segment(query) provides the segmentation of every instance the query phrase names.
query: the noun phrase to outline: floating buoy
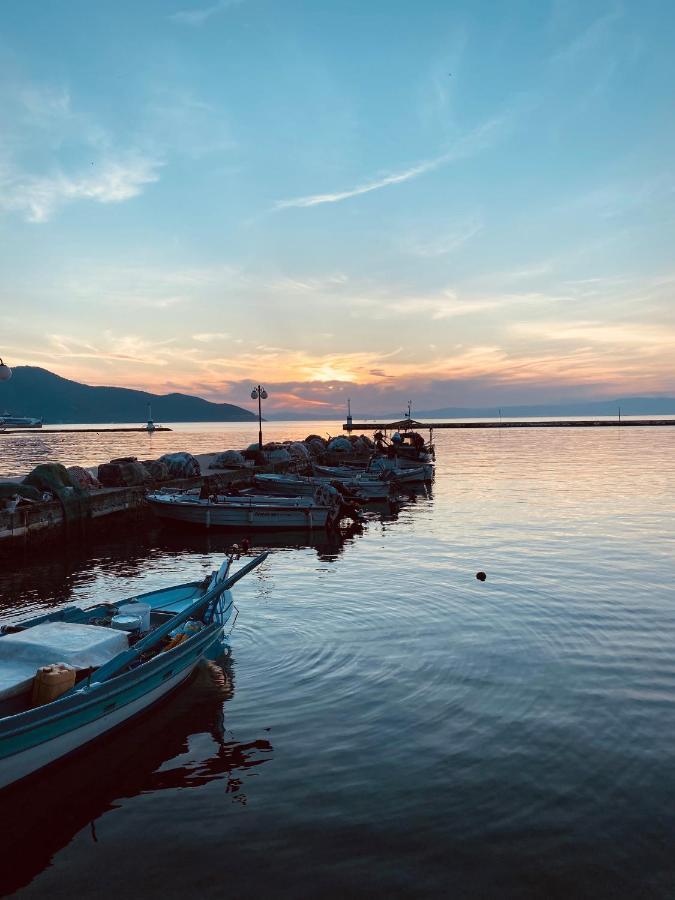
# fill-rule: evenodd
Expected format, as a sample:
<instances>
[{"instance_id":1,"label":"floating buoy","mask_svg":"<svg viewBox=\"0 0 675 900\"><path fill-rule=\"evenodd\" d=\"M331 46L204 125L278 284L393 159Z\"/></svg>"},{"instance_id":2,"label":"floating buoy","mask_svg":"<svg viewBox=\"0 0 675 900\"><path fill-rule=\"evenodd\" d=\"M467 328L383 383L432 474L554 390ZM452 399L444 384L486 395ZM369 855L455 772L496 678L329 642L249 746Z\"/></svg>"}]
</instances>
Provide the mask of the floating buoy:
<instances>
[{"instance_id":1,"label":"floating buoy","mask_svg":"<svg viewBox=\"0 0 675 900\"><path fill-rule=\"evenodd\" d=\"M479 581L484 582L486 579L486 573L482 571L480 571L476 573L476 577Z\"/></svg>"}]
</instances>

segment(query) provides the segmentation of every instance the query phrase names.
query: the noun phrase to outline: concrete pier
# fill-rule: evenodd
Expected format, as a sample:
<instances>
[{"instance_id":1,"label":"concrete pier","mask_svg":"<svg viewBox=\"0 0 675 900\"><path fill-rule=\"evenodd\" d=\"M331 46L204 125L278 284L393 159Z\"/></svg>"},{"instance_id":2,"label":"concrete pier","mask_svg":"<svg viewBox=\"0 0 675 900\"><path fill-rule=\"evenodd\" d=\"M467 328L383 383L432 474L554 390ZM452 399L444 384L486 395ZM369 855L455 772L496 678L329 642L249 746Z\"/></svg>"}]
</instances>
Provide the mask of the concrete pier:
<instances>
[{"instance_id":1,"label":"concrete pier","mask_svg":"<svg viewBox=\"0 0 675 900\"><path fill-rule=\"evenodd\" d=\"M205 454L197 457L201 463L202 475L183 479L176 479L151 485L137 485L122 487L100 488L88 492L89 508L87 516L70 523L66 520L62 505L58 500L20 504L15 510L0 509L0 557L6 557L17 551L48 543L77 541L79 537L87 534L99 524L111 528L122 527L129 516L145 515L144 496L149 489L188 489L200 486L203 477L216 478L220 486L233 482L250 480L254 474L274 471L274 465L260 466L241 469L210 469L209 464L217 454Z\"/></svg>"},{"instance_id":2,"label":"concrete pier","mask_svg":"<svg viewBox=\"0 0 675 900\"><path fill-rule=\"evenodd\" d=\"M146 433L150 434L160 432L170 432L173 430L166 426L155 426L151 429L144 427L131 427L71 428L66 427L14 428L4 428L0 430L1 434L41 434L64 433L117 433L121 432L130 433Z\"/></svg>"},{"instance_id":3,"label":"concrete pier","mask_svg":"<svg viewBox=\"0 0 675 900\"><path fill-rule=\"evenodd\" d=\"M411 429L415 430L460 429L483 428L487 429L530 428L621 427L675 426L675 417L671 419L585 419L512 421L449 421L425 423L412 420L408 422L405 420L392 423L347 423L342 426L343 430L348 432L381 431L391 431Z\"/></svg>"}]
</instances>

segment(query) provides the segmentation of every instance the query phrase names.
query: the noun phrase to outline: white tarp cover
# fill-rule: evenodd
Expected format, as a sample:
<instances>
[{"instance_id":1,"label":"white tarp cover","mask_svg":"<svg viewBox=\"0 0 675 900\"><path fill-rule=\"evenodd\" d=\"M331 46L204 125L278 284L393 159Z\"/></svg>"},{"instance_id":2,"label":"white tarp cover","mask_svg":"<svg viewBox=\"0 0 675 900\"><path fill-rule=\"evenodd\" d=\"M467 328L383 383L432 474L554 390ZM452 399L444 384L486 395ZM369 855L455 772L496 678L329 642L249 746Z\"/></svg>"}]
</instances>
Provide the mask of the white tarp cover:
<instances>
[{"instance_id":1,"label":"white tarp cover","mask_svg":"<svg viewBox=\"0 0 675 900\"><path fill-rule=\"evenodd\" d=\"M21 631L0 636L0 699L20 693L28 688L39 667L63 662L77 669L98 667L128 648L128 635L124 632L100 626L62 622L47 622Z\"/></svg>"}]
</instances>

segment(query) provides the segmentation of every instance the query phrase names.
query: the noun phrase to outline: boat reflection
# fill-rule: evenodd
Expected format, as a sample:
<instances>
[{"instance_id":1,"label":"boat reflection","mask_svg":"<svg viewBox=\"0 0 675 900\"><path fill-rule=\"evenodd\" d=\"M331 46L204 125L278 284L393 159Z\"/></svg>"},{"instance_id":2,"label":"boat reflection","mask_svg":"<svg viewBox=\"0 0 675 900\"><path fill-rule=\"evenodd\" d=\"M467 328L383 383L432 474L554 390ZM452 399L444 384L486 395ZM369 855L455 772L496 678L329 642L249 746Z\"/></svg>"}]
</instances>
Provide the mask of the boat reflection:
<instances>
[{"instance_id":1,"label":"boat reflection","mask_svg":"<svg viewBox=\"0 0 675 900\"><path fill-rule=\"evenodd\" d=\"M317 529L313 531L287 529L279 530L247 531L243 529L235 536L231 533L216 531L194 531L190 529L162 529L161 542L158 549L174 553L230 554L235 546L247 546L255 550L270 549L285 549L289 550L314 549L321 561L335 561L355 539L363 533L362 523L352 523L349 527L338 530Z\"/></svg>"},{"instance_id":2,"label":"boat reflection","mask_svg":"<svg viewBox=\"0 0 675 900\"><path fill-rule=\"evenodd\" d=\"M320 528L315 531L285 531L232 535L225 532L203 532L175 529L164 529L144 520L129 522L126 528L112 529L107 537L99 536L91 540L42 548L39 553L33 551L29 557L18 552L12 559L4 560L0 574L0 620L10 615L15 616L39 609L47 610L72 602L75 589L85 583L109 576L132 580L146 573L149 559L165 556L175 557L212 554L216 557L231 553L233 545L247 540L250 547L269 549L313 549L321 561L335 561L356 538L364 532L360 522L338 532L330 532ZM194 577L191 566L184 580Z\"/></svg>"},{"instance_id":3,"label":"boat reflection","mask_svg":"<svg viewBox=\"0 0 675 900\"><path fill-rule=\"evenodd\" d=\"M3 838L3 856L13 865L0 868L0 895L4 896L28 884L51 863L52 858L84 828L90 828L92 841L96 841L96 820L119 805L120 800L169 789L198 787L210 782L222 782L222 802L246 803L246 795L242 788L242 773L268 761L273 748L268 738L260 737L247 741L235 741L224 727L224 705L234 694L234 678L231 660L228 656L200 668L192 680L142 717L53 767L6 790L2 796L3 819L7 826ZM210 744L207 753L203 749L209 738Z\"/></svg>"}]
</instances>

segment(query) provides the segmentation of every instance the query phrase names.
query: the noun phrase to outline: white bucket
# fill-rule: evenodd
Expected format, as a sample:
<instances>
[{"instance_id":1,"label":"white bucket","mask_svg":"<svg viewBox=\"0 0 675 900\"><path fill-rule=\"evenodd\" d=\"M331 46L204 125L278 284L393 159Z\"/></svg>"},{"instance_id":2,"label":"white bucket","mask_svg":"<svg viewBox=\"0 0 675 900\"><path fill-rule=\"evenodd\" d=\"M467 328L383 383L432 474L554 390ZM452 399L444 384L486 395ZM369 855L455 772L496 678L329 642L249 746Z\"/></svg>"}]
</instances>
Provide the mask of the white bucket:
<instances>
[{"instance_id":1,"label":"white bucket","mask_svg":"<svg viewBox=\"0 0 675 900\"><path fill-rule=\"evenodd\" d=\"M150 630L150 619L151 607L149 604L136 600L132 600L121 604L118 608L118 614L126 616L135 616L141 618L141 631L145 632Z\"/></svg>"},{"instance_id":2,"label":"white bucket","mask_svg":"<svg viewBox=\"0 0 675 900\"><path fill-rule=\"evenodd\" d=\"M135 615L124 615L120 614L113 617L111 621L111 626L113 629L120 630L127 632L131 632L142 631L141 626L142 622L140 617Z\"/></svg>"}]
</instances>

